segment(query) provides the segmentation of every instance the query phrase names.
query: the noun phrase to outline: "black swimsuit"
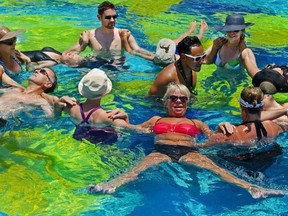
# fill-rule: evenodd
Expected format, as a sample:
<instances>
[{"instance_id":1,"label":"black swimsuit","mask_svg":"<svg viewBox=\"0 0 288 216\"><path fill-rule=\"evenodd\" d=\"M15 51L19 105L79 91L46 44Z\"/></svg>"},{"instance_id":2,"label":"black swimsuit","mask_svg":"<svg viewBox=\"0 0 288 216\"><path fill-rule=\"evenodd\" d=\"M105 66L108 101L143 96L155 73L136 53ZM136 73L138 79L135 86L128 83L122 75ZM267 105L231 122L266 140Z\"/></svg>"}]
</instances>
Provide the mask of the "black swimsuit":
<instances>
[{"instance_id":1,"label":"black swimsuit","mask_svg":"<svg viewBox=\"0 0 288 216\"><path fill-rule=\"evenodd\" d=\"M267 132L264 126L260 120L258 120L254 121L244 122L238 125L244 125L248 123L254 123L254 124L256 131L258 141L260 141L264 135L264 137L267 137Z\"/></svg>"},{"instance_id":2,"label":"black swimsuit","mask_svg":"<svg viewBox=\"0 0 288 216\"><path fill-rule=\"evenodd\" d=\"M58 51L51 47L45 47L41 50L27 51L25 51L21 52L30 58L32 62L47 61L53 61L57 63L58 63L57 61L46 54L43 52L51 52L57 54L62 55L62 53Z\"/></svg>"}]
</instances>

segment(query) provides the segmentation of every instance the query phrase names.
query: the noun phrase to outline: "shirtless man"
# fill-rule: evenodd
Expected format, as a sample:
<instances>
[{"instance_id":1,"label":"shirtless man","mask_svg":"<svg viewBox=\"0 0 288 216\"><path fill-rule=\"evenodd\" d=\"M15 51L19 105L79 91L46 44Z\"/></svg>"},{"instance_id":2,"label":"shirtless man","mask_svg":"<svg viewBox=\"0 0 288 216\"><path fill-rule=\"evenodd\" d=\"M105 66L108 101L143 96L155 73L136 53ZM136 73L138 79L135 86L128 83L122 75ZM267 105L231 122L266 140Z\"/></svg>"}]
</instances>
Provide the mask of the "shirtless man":
<instances>
[{"instance_id":1,"label":"shirtless man","mask_svg":"<svg viewBox=\"0 0 288 216\"><path fill-rule=\"evenodd\" d=\"M35 70L34 74L30 76L28 80L28 84L27 88L18 87L10 89L5 89L5 91L0 97L0 102L1 106L0 111L0 119L4 120L11 116L23 111L27 112L36 108L34 107L40 107L44 112L47 117L51 117L54 113L51 105L58 101L57 97L44 94L46 93L53 92L57 84L57 78L53 70L49 68L43 68L39 70Z\"/></svg>"},{"instance_id":2,"label":"shirtless man","mask_svg":"<svg viewBox=\"0 0 288 216\"><path fill-rule=\"evenodd\" d=\"M116 20L118 16L115 7L112 3L108 1L103 1L98 7L98 13L97 18L101 23L101 27L95 29L87 30L81 33L79 41L69 50L74 52L79 53L85 50L87 46L94 50L97 58L106 60L110 61L112 59L120 59L124 56L122 51L124 47L121 41L120 34L122 29L115 28ZM139 52L150 52L139 47L133 35L129 35L128 42L131 48Z\"/></svg>"},{"instance_id":3,"label":"shirtless man","mask_svg":"<svg viewBox=\"0 0 288 216\"><path fill-rule=\"evenodd\" d=\"M195 89L197 79L196 72L199 72L201 69L201 65L206 55L199 39L195 36L186 36L178 45L178 50L180 59L175 62L170 64L161 71L156 78L149 91L148 95L150 96L163 97L166 91L167 85L172 82L184 84L191 92Z\"/></svg>"}]
</instances>

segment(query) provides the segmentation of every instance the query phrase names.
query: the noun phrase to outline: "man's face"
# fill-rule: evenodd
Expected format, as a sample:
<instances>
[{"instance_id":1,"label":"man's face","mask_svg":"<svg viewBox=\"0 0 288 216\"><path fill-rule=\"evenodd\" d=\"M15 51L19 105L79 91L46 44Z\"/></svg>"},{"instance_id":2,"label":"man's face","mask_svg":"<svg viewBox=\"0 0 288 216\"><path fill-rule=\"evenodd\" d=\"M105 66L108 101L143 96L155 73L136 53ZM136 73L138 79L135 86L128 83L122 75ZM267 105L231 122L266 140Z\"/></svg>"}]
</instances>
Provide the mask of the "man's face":
<instances>
[{"instance_id":1,"label":"man's face","mask_svg":"<svg viewBox=\"0 0 288 216\"><path fill-rule=\"evenodd\" d=\"M190 53L188 54L181 53L183 59L185 60L185 65L192 70L197 72L201 70L201 66L205 57L206 56L202 45L198 46L195 46L190 49Z\"/></svg>"},{"instance_id":2,"label":"man's face","mask_svg":"<svg viewBox=\"0 0 288 216\"><path fill-rule=\"evenodd\" d=\"M34 74L29 77L29 81L37 84L41 86L45 84L53 84L55 80L55 75L53 71L51 69L47 68L41 68L43 69L38 69L34 71Z\"/></svg>"},{"instance_id":3,"label":"man's face","mask_svg":"<svg viewBox=\"0 0 288 216\"><path fill-rule=\"evenodd\" d=\"M114 29L116 22L117 17L116 10L112 9L107 9L107 11L106 9L102 15L100 15L98 14L97 16L100 21L101 21L102 25L102 27L104 27L108 29Z\"/></svg>"}]
</instances>

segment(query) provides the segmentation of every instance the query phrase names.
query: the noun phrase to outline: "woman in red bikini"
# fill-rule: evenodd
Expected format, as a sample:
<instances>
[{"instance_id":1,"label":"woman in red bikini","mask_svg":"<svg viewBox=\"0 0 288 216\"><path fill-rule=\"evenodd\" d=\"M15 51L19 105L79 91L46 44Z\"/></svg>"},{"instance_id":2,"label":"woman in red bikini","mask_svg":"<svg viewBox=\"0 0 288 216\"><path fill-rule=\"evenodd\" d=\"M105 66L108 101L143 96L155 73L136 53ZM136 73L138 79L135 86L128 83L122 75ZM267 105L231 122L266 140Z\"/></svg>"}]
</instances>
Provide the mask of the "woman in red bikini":
<instances>
[{"instance_id":1,"label":"woman in red bikini","mask_svg":"<svg viewBox=\"0 0 288 216\"><path fill-rule=\"evenodd\" d=\"M155 166L163 162L177 162L192 165L209 170L218 175L226 181L236 185L245 189L255 198L265 197L270 194L282 194L282 192L274 190L262 188L239 179L217 165L204 155L200 154L196 149L196 143L195 136L201 132L208 136L212 135L212 132L206 124L198 120L192 120L185 117L188 101L190 97L190 92L185 85L172 83L168 85L166 93L163 98L168 110L168 117L163 117L155 116L143 123L135 127L138 129L147 129L155 133L155 146L154 151L147 155L141 163L129 172L107 182L98 184L96 186L92 185L88 187L88 192L95 192L112 193L119 187L137 178L140 173L153 166Z\"/></svg>"}]
</instances>

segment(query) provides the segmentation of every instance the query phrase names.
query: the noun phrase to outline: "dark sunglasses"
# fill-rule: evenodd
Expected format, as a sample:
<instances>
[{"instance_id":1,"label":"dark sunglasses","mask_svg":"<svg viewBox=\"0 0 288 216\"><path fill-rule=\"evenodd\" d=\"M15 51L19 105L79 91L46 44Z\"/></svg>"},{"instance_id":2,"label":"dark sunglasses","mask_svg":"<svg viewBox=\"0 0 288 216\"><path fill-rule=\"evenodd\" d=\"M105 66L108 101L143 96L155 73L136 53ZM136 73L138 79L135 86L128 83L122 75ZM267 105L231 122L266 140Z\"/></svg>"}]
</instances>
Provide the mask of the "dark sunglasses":
<instances>
[{"instance_id":1,"label":"dark sunglasses","mask_svg":"<svg viewBox=\"0 0 288 216\"><path fill-rule=\"evenodd\" d=\"M199 56L194 56L187 54L184 55L186 56L193 59L195 63L196 62L197 62L205 58L207 55L205 52L203 55Z\"/></svg>"},{"instance_id":2,"label":"dark sunglasses","mask_svg":"<svg viewBox=\"0 0 288 216\"><path fill-rule=\"evenodd\" d=\"M227 31L228 33L233 32L234 33L238 33L242 30L235 30L233 31Z\"/></svg>"},{"instance_id":3,"label":"dark sunglasses","mask_svg":"<svg viewBox=\"0 0 288 216\"><path fill-rule=\"evenodd\" d=\"M47 72L45 69L40 69L39 72L47 77L49 81L53 84L54 82L53 83Z\"/></svg>"},{"instance_id":4,"label":"dark sunglasses","mask_svg":"<svg viewBox=\"0 0 288 216\"><path fill-rule=\"evenodd\" d=\"M186 103L188 101L188 97L184 96L181 96L171 95L167 98L169 99L173 102L176 102L179 98L182 103Z\"/></svg>"},{"instance_id":5,"label":"dark sunglasses","mask_svg":"<svg viewBox=\"0 0 288 216\"><path fill-rule=\"evenodd\" d=\"M113 16L110 15L108 16L103 17L108 20L112 19L111 18L115 19L119 16L117 15L111 15Z\"/></svg>"},{"instance_id":6,"label":"dark sunglasses","mask_svg":"<svg viewBox=\"0 0 288 216\"><path fill-rule=\"evenodd\" d=\"M17 38L15 37L13 38L8 40L0 41L0 43L10 46L11 46L16 42Z\"/></svg>"}]
</instances>

